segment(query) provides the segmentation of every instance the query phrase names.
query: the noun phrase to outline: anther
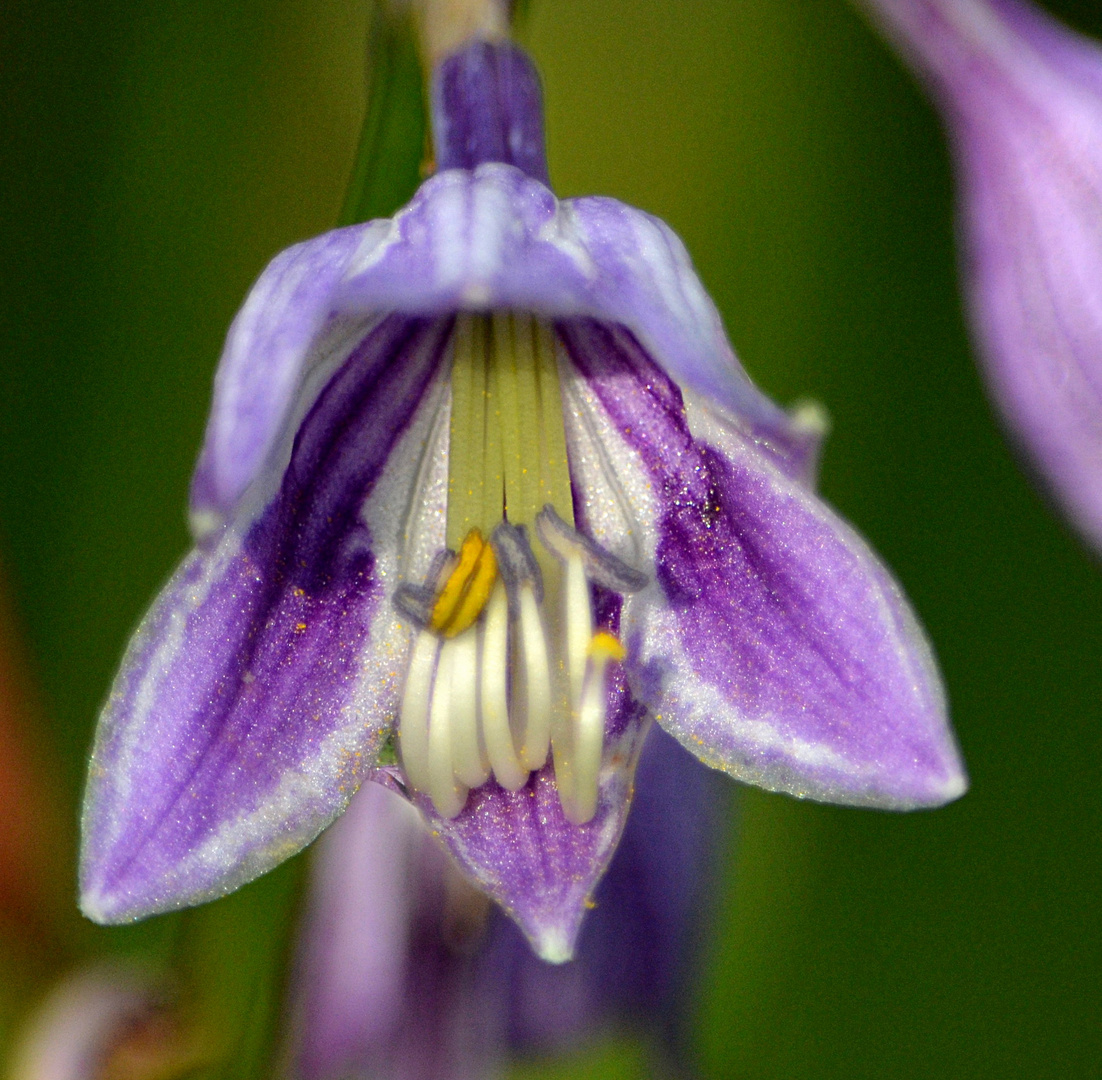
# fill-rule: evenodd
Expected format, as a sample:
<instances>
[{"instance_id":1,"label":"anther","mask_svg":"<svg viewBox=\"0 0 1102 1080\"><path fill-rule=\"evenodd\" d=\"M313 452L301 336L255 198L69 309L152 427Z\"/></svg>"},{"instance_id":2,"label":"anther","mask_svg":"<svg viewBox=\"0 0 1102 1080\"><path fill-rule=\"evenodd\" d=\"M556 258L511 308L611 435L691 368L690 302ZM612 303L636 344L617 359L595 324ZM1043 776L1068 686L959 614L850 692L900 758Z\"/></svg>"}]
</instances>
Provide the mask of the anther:
<instances>
[{"instance_id":1,"label":"anther","mask_svg":"<svg viewBox=\"0 0 1102 1080\"><path fill-rule=\"evenodd\" d=\"M438 591L457 561L455 553L449 550L442 550L434 557L423 584L402 583L395 592L392 601L396 609L420 629L430 628Z\"/></svg>"},{"instance_id":2,"label":"anther","mask_svg":"<svg viewBox=\"0 0 1102 1080\"><path fill-rule=\"evenodd\" d=\"M497 564L492 546L485 541L478 528L470 530L462 543L457 564L440 591L433 606L431 620L432 629L447 638L452 638L473 625L487 603L497 576Z\"/></svg>"},{"instance_id":3,"label":"anther","mask_svg":"<svg viewBox=\"0 0 1102 1080\"><path fill-rule=\"evenodd\" d=\"M593 636L587 651L590 658L603 663L609 660L623 660L627 653L621 642L613 635L605 631L599 631Z\"/></svg>"},{"instance_id":4,"label":"anther","mask_svg":"<svg viewBox=\"0 0 1102 1080\"><path fill-rule=\"evenodd\" d=\"M497 559L498 570L511 599L519 595L521 586L530 585L537 603L543 603L543 582L540 568L529 542L525 525L515 526L503 520L494 530L491 536L491 544Z\"/></svg>"},{"instance_id":5,"label":"anther","mask_svg":"<svg viewBox=\"0 0 1102 1080\"><path fill-rule=\"evenodd\" d=\"M639 592L648 582L648 577L599 545L596 541L573 528L562 519L551 504L546 504L537 516L535 525L540 540L549 551L565 563L572 554L580 555L587 578L600 586L621 594Z\"/></svg>"}]
</instances>

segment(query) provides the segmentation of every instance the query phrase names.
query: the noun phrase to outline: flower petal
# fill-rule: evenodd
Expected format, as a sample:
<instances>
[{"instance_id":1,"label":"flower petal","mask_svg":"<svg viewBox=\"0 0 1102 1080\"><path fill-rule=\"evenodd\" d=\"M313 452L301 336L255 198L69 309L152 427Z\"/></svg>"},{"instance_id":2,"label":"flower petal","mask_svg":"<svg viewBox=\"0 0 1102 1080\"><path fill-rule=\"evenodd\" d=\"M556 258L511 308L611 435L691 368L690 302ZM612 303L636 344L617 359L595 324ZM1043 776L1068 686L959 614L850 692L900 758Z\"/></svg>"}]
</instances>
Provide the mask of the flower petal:
<instances>
[{"instance_id":1,"label":"flower petal","mask_svg":"<svg viewBox=\"0 0 1102 1080\"><path fill-rule=\"evenodd\" d=\"M342 311L365 313L394 310L415 314L437 314L459 310L523 310L554 318L586 315L628 326L673 379L713 398L744 418L755 436L797 475L812 476L823 429L821 421L803 411L792 418L752 385L727 343L720 317L696 275L683 244L661 220L606 197L558 201L546 187L511 165L490 163L471 171L448 170L425 182L411 203L393 219L387 237L380 242L374 232L351 260L336 306Z\"/></svg>"},{"instance_id":2,"label":"flower petal","mask_svg":"<svg viewBox=\"0 0 1102 1080\"><path fill-rule=\"evenodd\" d=\"M634 770L650 718L626 688L619 664L610 670L605 752L598 782L598 801L595 816L584 825L573 825L564 817L551 763L531 775L525 787L511 793L492 780L470 793L464 810L452 820L439 817L428 798L418 797L418 803L433 829L468 876L515 920L541 959L558 964L572 958L577 936L595 887L604 872L620 838L632 798ZM616 624L606 606L602 625Z\"/></svg>"},{"instance_id":3,"label":"flower petal","mask_svg":"<svg viewBox=\"0 0 1102 1080\"><path fill-rule=\"evenodd\" d=\"M1102 47L1072 33L1036 7L1011 0L869 0L868 4L926 79L945 113L960 172L960 200L966 259L962 274L990 386L1009 423L1076 524L1097 547L1102 542Z\"/></svg>"},{"instance_id":4,"label":"flower petal","mask_svg":"<svg viewBox=\"0 0 1102 1080\"><path fill-rule=\"evenodd\" d=\"M510 1033L513 1046L521 1053L562 1050L630 1018L676 1053L691 999L689 983L696 964L718 868L717 851L721 834L724 779L699 767L699 763L664 732L655 728L648 733L636 776L636 794L622 840L595 895L596 904L583 926L574 963L553 967L538 961L524 943L511 936L494 944L494 959L500 978L510 985Z\"/></svg>"},{"instance_id":5,"label":"flower petal","mask_svg":"<svg viewBox=\"0 0 1102 1080\"><path fill-rule=\"evenodd\" d=\"M340 229L289 248L275 257L257 280L229 330L215 380L214 395L203 447L192 482L191 515L195 533L202 537L224 520L262 467L281 430L312 352L317 356L316 341L330 321L334 287L340 281L349 257L356 251L362 254L383 231L376 226L367 225Z\"/></svg>"},{"instance_id":6,"label":"flower petal","mask_svg":"<svg viewBox=\"0 0 1102 1080\"><path fill-rule=\"evenodd\" d=\"M580 320L559 327L578 373L567 391L574 440L602 448L578 456L596 537L628 531L635 554L657 568L653 584L625 601L622 627L633 691L654 708L660 723L707 764L764 787L828 801L901 809L942 803L962 794L966 782L945 714L944 696L927 641L898 586L859 535L805 488L776 467L734 423L691 397L683 412L680 395L626 331ZM615 507L601 492L614 486L626 494ZM611 528L605 523L611 514L625 519ZM601 470L613 475L602 488ZM634 552L615 551L629 562Z\"/></svg>"},{"instance_id":7,"label":"flower petal","mask_svg":"<svg viewBox=\"0 0 1102 1080\"><path fill-rule=\"evenodd\" d=\"M407 573L418 579L442 543L447 461L447 390L437 375L451 322L391 319L375 327L328 384L302 422L283 434L287 466L262 474L217 542L193 552L164 590L134 636L101 719L90 767L83 823L82 906L88 916L104 923L125 921L219 896L269 869L311 840L344 806L373 762L396 709L409 633L385 598Z\"/></svg>"}]
</instances>

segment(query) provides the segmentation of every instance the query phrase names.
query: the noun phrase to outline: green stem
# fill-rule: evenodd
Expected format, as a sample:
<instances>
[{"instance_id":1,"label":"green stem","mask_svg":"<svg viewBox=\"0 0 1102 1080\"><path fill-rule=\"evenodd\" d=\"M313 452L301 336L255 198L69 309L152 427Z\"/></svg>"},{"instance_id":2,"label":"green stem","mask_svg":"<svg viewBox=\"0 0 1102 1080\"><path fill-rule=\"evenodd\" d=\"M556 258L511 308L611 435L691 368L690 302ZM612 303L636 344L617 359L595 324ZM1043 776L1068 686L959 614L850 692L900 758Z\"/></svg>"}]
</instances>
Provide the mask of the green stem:
<instances>
[{"instance_id":1,"label":"green stem","mask_svg":"<svg viewBox=\"0 0 1102 1080\"><path fill-rule=\"evenodd\" d=\"M423 76L411 19L392 15L379 0L375 3L369 34L369 85L364 123L343 207L338 222L342 226L391 215L409 200L420 183L427 127Z\"/></svg>"}]
</instances>

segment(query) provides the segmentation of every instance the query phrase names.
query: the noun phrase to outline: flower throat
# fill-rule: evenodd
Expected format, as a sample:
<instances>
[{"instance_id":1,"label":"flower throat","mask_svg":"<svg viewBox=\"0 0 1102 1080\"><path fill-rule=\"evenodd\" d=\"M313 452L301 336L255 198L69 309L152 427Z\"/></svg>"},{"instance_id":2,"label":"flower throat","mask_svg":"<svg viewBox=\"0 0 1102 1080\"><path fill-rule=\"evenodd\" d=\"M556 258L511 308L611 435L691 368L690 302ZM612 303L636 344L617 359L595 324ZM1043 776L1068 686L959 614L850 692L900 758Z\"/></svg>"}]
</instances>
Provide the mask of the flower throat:
<instances>
[{"instance_id":1,"label":"flower throat","mask_svg":"<svg viewBox=\"0 0 1102 1080\"><path fill-rule=\"evenodd\" d=\"M567 819L580 825L596 812L607 703L606 668L624 652L614 635L594 627L590 581L623 593L640 588L644 578L575 530L554 332L548 324L525 314L459 315L453 334L446 545L422 586L402 585L395 599L417 627L402 705L399 732L402 766L412 787L428 796L439 814L452 818L464 808L469 792L493 778L507 790L519 790L552 753L558 795Z\"/></svg>"}]
</instances>

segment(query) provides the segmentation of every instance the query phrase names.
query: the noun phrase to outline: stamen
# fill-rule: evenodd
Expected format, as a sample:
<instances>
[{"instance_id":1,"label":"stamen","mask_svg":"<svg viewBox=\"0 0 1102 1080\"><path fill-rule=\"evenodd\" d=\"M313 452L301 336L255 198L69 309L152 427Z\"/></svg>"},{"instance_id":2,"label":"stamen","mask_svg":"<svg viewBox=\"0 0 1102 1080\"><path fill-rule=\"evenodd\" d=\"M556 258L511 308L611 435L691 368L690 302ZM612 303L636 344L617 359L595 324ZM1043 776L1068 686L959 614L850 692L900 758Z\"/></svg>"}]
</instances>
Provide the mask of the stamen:
<instances>
[{"instance_id":1,"label":"stamen","mask_svg":"<svg viewBox=\"0 0 1102 1080\"><path fill-rule=\"evenodd\" d=\"M467 789L456 783L452 747L452 669L453 651L447 642L440 652L432 694L428 739L428 792L437 811L442 817L453 818L459 813L466 801Z\"/></svg>"},{"instance_id":2,"label":"stamen","mask_svg":"<svg viewBox=\"0 0 1102 1080\"><path fill-rule=\"evenodd\" d=\"M505 789L519 791L552 751L559 797L568 820L579 823L590 820L596 809L607 709L606 664L624 654L618 640L604 631L594 634L592 583L624 594L644 587L646 578L573 527L573 509L559 378L562 355L550 324L526 314L460 315L456 320L452 354L447 543L459 551L441 553L423 585L401 584L393 603L417 628L402 704L399 735L403 764L411 786L428 795L440 816L453 817L465 806L468 789L482 785L492 774ZM533 549L529 529L533 527L543 544Z\"/></svg>"},{"instance_id":3,"label":"stamen","mask_svg":"<svg viewBox=\"0 0 1102 1080\"><path fill-rule=\"evenodd\" d=\"M536 531L544 545L561 560L565 561L573 554L580 554L583 560L586 576L596 584L612 591L624 594L634 593L644 588L648 580L646 575L630 566L598 544L591 538L576 530L562 519L554 506L549 504L543 507L536 519Z\"/></svg>"},{"instance_id":4,"label":"stamen","mask_svg":"<svg viewBox=\"0 0 1102 1080\"><path fill-rule=\"evenodd\" d=\"M485 606L497 575L496 559L492 547L484 540L480 531L476 528L468 533L462 544L457 564L437 597L432 613L432 629L449 639L472 626Z\"/></svg>"},{"instance_id":5,"label":"stamen","mask_svg":"<svg viewBox=\"0 0 1102 1080\"><path fill-rule=\"evenodd\" d=\"M478 631L471 628L445 644L442 650L451 652L451 725L452 753L456 776L470 788L478 788L489 778L491 771L484 747L480 745L480 732L478 720Z\"/></svg>"},{"instance_id":6,"label":"stamen","mask_svg":"<svg viewBox=\"0 0 1102 1080\"><path fill-rule=\"evenodd\" d=\"M596 811L600 767L602 758L607 707L606 669L610 660L623 660L625 652L620 642L609 633L602 631L594 635L588 648L589 662L584 688L573 717L574 770L572 799L569 807L564 803L564 811L568 819L575 824L581 824L591 819Z\"/></svg>"},{"instance_id":7,"label":"stamen","mask_svg":"<svg viewBox=\"0 0 1102 1080\"><path fill-rule=\"evenodd\" d=\"M402 583L395 592L393 602L396 609L420 629L425 629L431 624L436 595L434 590L426 586Z\"/></svg>"},{"instance_id":8,"label":"stamen","mask_svg":"<svg viewBox=\"0 0 1102 1080\"><path fill-rule=\"evenodd\" d=\"M528 774L520 764L515 750L509 721L508 680L508 602L504 586L499 583L494 589L486 609L482 630L480 679L482 728L488 757L496 779L506 790L518 790L526 783Z\"/></svg>"},{"instance_id":9,"label":"stamen","mask_svg":"<svg viewBox=\"0 0 1102 1080\"><path fill-rule=\"evenodd\" d=\"M551 670L546 631L540 609L543 598L543 574L528 541L525 527L502 522L494 531L491 541L498 559L498 568L509 602L510 617L518 622L517 645L521 656L514 668L518 685L513 696L514 711L523 722L512 724L520 733L519 762L529 771L540 768L546 759L549 740L552 705Z\"/></svg>"},{"instance_id":10,"label":"stamen","mask_svg":"<svg viewBox=\"0 0 1102 1080\"><path fill-rule=\"evenodd\" d=\"M403 768L410 783L416 789L427 791L429 786L428 756L429 752L429 716L433 682L433 670L440 640L430 632L422 631L417 635L411 654L400 714L399 735L399 746Z\"/></svg>"},{"instance_id":11,"label":"stamen","mask_svg":"<svg viewBox=\"0 0 1102 1080\"><path fill-rule=\"evenodd\" d=\"M541 568L528 540L526 528L503 521L495 529L490 539L497 559L497 567L511 600L518 596L522 586L528 585L533 589L537 603L542 603L544 594Z\"/></svg>"},{"instance_id":12,"label":"stamen","mask_svg":"<svg viewBox=\"0 0 1102 1080\"><path fill-rule=\"evenodd\" d=\"M552 691L547 641L534 589L528 584L520 589L519 602L520 641L523 658L522 666L526 696L525 721L519 757L522 767L530 771L541 768L546 760L551 733Z\"/></svg>"},{"instance_id":13,"label":"stamen","mask_svg":"<svg viewBox=\"0 0 1102 1080\"><path fill-rule=\"evenodd\" d=\"M611 633L602 630L594 634L587 651L590 658L606 662L610 660L622 661L627 653L621 642Z\"/></svg>"}]
</instances>

